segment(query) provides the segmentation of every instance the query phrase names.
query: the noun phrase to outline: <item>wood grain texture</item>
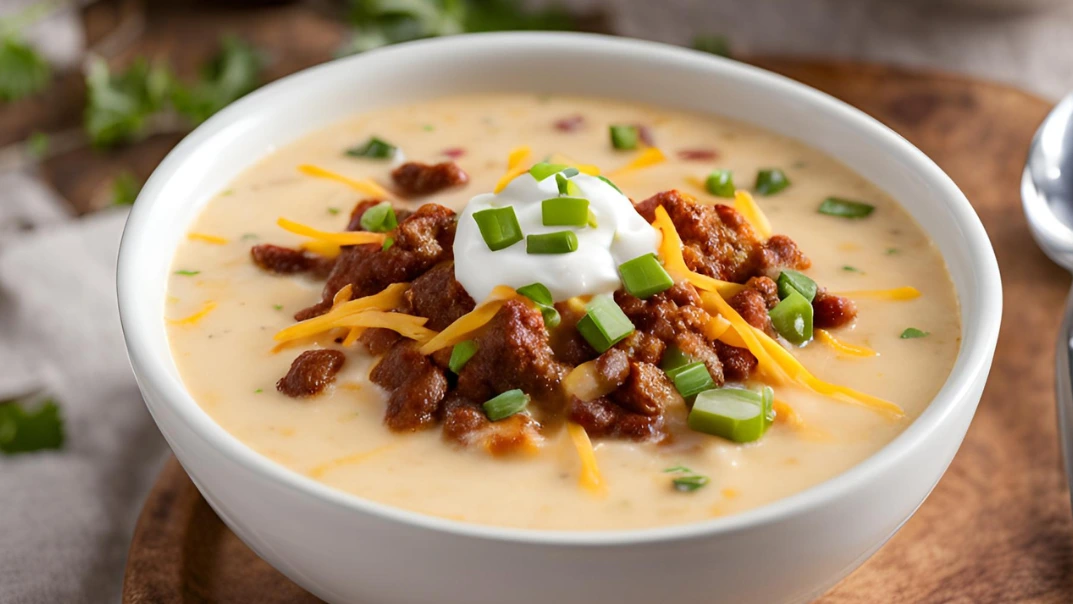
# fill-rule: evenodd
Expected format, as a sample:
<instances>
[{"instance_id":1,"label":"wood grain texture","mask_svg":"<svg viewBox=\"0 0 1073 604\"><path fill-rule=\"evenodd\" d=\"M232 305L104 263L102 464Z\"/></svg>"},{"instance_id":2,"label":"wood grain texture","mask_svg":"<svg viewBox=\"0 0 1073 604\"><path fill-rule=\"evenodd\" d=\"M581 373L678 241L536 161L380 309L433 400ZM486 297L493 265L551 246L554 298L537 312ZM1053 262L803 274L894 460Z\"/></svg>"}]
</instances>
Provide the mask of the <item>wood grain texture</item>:
<instances>
[{"instance_id":1,"label":"wood grain texture","mask_svg":"<svg viewBox=\"0 0 1073 604\"><path fill-rule=\"evenodd\" d=\"M1073 602L1073 520L1058 453L1053 396L1053 346L1069 276L1046 259L1032 241L1020 210L1019 177L1031 136L1049 108L1048 103L1007 87L944 75L858 64L761 59L753 62L822 89L858 107L897 130L940 164L960 185L979 212L996 248L1006 290L1003 326L992 376L968 437L944 478L916 515L872 559L820 600L825 603L874 602ZM172 460L148 500L131 547L124 597L126 604L197 602L311 602L316 600L270 568L237 540L208 508L177 463Z\"/></svg>"}]
</instances>

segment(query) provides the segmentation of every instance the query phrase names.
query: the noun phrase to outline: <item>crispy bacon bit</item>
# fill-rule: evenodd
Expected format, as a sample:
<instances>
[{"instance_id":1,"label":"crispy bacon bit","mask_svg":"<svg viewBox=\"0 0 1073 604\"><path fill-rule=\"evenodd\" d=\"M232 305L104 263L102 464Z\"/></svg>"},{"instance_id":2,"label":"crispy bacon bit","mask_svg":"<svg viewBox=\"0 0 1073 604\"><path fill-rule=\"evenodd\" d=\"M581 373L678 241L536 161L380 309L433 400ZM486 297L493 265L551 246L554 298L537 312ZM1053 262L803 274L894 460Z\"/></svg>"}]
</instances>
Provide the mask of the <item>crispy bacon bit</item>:
<instances>
[{"instance_id":1,"label":"crispy bacon bit","mask_svg":"<svg viewBox=\"0 0 1073 604\"><path fill-rule=\"evenodd\" d=\"M462 157L466 154L466 150L462 148L458 147L452 147L442 151L441 154L452 159L457 159Z\"/></svg>"},{"instance_id":2,"label":"crispy bacon bit","mask_svg":"<svg viewBox=\"0 0 1073 604\"><path fill-rule=\"evenodd\" d=\"M395 431L414 431L431 426L439 418L441 404L447 393L448 384L443 370L433 364L428 357L421 354L416 343L409 341L400 341L392 347L370 373L370 380L390 392L385 420L388 427Z\"/></svg>"},{"instance_id":3,"label":"crispy bacon bit","mask_svg":"<svg viewBox=\"0 0 1073 604\"><path fill-rule=\"evenodd\" d=\"M345 362L345 355L337 350L311 350L301 353L293 362L287 374L277 382L276 388L281 393L293 398L311 397L320 393L333 381Z\"/></svg>"},{"instance_id":4,"label":"crispy bacon bit","mask_svg":"<svg viewBox=\"0 0 1073 604\"><path fill-rule=\"evenodd\" d=\"M852 321L857 315L856 305L851 299L832 294L821 288L817 293L812 303L814 311L814 326L818 328L835 328L840 327Z\"/></svg>"},{"instance_id":5,"label":"crispy bacon bit","mask_svg":"<svg viewBox=\"0 0 1073 604\"><path fill-rule=\"evenodd\" d=\"M757 276L749 279L745 284L747 288L754 290L762 296L768 309L772 309L779 303L778 286L776 282L767 276Z\"/></svg>"},{"instance_id":6,"label":"crispy bacon bit","mask_svg":"<svg viewBox=\"0 0 1073 604\"><path fill-rule=\"evenodd\" d=\"M392 171L391 176L397 187L407 196L423 196L433 194L453 186L464 185L470 178L453 160L432 165L416 162L409 162L402 165Z\"/></svg>"},{"instance_id":7,"label":"crispy bacon bit","mask_svg":"<svg viewBox=\"0 0 1073 604\"><path fill-rule=\"evenodd\" d=\"M752 326L770 333L771 327L767 304L762 294L753 289L744 289L731 297L728 302L731 307L741 315L744 320Z\"/></svg>"},{"instance_id":8,"label":"crispy bacon bit","mask_svg":"<svg viewBox=\"0 0 1073 604\"><path fill-rule=\"evenodd\" d=\"M287 275L303 273L310 273L317 278L325 278L331 271L334 264L334 259L330 259L308 251L284 247L271 244L260 244L251 247L251 256L255 264L265 270L282 275Z\"/></svg>"},{"instance_id":9,"label":"crispy bacon bit","mask_svg":"<svg viewBox=\"0 0 1073 604\"><path fill-rule=\"evenodd\" d=\"M573 132L585 127L585 119L583 115L577 114L568 117L562 118L554 122L555 129L561 132Z\"/></svg>"},{"instance_id":10,"label":"crispy bacon bit","mask_svg":"<svg viewBox=\"0 0 1073 604\"><path fill-rule=\"evenodd\" d=\"M748 380L758 365L757 359L747 349L732 346L716 341L713 346L717 352L722 364L724 376L726 381L742 382Z\"/></svg>"},{"instance_id":11,"label":"crispy bacon bit","mask_svg":"<svg viewBox=\"0 0 1073 604\"><path fill-rule=\"evenodd\" d=\"M646 125L636 124L635 126L637 130L639 139L646 147L655 147L656 143L654 137L650 128Z\"/></svg>"},{"instance_id":12,"label":"crispy bacon bit","mask_svg":"<svg viewBox=\"0 0 1073 604\"><path fill-rule=\"evenodd\" d=\"M718 152L712 149L682 149L677 152L678 157L685 161L711 161L716 160L719 156Z\"/></svg>"},{"instance_id":13,"label":"crispy bacon bit","mask_svg":"<svg viewBox=\"0 0 1073 604\"><path fill-rule=\"evenodd\" d=\"M568 418L583 427L590 437L612 437L659 442L667 438L662 415L649 416L629 411L605 398L600 398L585 402L573 397L569 403Z\"/></svg>"}]
</instances>

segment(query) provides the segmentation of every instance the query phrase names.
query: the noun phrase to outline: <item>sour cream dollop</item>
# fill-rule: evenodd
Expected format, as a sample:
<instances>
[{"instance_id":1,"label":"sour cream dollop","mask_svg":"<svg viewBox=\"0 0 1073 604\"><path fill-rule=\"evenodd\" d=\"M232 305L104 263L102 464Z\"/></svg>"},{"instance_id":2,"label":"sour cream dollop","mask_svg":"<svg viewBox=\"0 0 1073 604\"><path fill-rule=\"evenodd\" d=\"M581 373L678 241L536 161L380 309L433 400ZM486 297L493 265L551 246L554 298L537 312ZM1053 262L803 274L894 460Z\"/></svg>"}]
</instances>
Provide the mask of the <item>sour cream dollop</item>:
<instances>
[{"instance_id":1,"label":"sour cream dollop","mask_svg":"<svg viewBox=\"0 0 1073 604\"><path fill-rule=\"evenodd\" d=\"M589 200L589 208L595 218L597 227L543 226L541 201L560 196L555 177L551 176L539 182L531 174L525 173L515 179L499 193L482 194L472 198L460 215L453 248L456 278L475 301L486 299L496 286L505 285L515 288L539 282L548 288L556 302L579 296L613 292L621 287L618 265L639 256L656 252L660 239L659 233L638 214L627 197L597 177L579 174L569 179L580 188L580 196ZM562 254L527 254L525 239L499 251L489 250L472 215L478 211L513 206L524 236L570 230L578 237L578 250Z\"/></svg>"}]
</instances>

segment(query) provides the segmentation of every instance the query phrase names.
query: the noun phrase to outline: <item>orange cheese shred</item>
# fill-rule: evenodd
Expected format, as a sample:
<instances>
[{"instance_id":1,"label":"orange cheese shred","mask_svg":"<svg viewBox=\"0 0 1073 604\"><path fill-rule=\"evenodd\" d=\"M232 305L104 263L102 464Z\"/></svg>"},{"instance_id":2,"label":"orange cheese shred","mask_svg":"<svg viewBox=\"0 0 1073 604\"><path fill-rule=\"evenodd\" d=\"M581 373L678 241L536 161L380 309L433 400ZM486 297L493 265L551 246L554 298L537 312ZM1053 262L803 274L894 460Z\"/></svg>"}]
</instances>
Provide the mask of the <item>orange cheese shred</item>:
<instances>
[{"instance_id":1,"label":"orange cheese shred","mask_svg":"<svg viewBox=\"0 0 1073 604\"><path fill-rule=\"evenodd\" d=\"M601 174L601 170L596 165L579 163L564 155L559 153L555 153L550 157L549 162L555 164L563 164L575 168L580 172L588 175L597 176Z\"/></svg>"},{"instance_id":2,"label":"orange cheese shred","mask_svg":"<svg viewBox=\"0 0 1073 604\"><path fill-rule=\"evenodd\" d=\"M527 170L525 163L531 154L531 150L529 146L520 146L511 150L508 156L507 166L507 170L497 183L493 191L497 193L501 192L512 180Z\"/></svg>"},{"instance_id":3,"label":"orange cheese shred","mask_svg":"<svg viewBox=\"0 0 1073 604\"><path fill-rule=\"evenodd\" d=\"M867 347L850 344L842 341L838 339L825 329L817 328L814 333L815 339L833 349L836 353L846 356L869 357L878 356L877 352Z\"/></svg>"},{"instance_id":4,"label":"orange cheese shred","mask_svg":"<svg viewBox=\"0 0 1073 604\"><path fill-rule=\"evenodd\" d=\"M345 316L337 320L336 325L340 327L379 328L389 329L405 337L418 341L426 341L437 335L436 331L423 327L428 318L401 313L376 310L364 310L359 312Z\"/></svg>"},{"instance_id":5,"label":"orange cheese shred","mask_svg":"<svg viewBox=\"0 0 1073 604\"><path fill-rule=\"evenodd\" d=\"M665 209L661 206L657 206L655 210L654 227L661 231L662 239L658 251L666 269L675 279L684 279L699 289L707 291L714 291L725 297L730 297L744 289L743 285L720 280L691 271L686 264L682 251L682 241L674 225Z\"/></svg>"},{"instance_id":6,"label":"orange cheese shred","mask_svg":"<svg viewBox=\"0 0 1073 604\"><path fill-rule=\"evenodd\" d=\"M635 171L654 166L665 162L667 158L665 154L657 147L649 147L640 152L635 158L625 165L611 172L608 176L617 177Z\"/></svg>"},{"instance_id":7,"label":"orange cheese shred","mask_svg":"<svg viewBox=\"0 0 1073 604\"><path fill-rule=\"evenodd\" d=\"M572 422L567 422L566 429L580 459L581 469L579 476L579 485L586 490L595 494L602 494L604 490L603 479L598 466L591 440L583 427Z\"/></svg>"},{"instance_id":8,"label":"orange cheese shred","mask_svg":"<svg viewBox=\"0 0 1073 604\"><path fill-rule=\"evenodd\" d=\"M756 335L756 330L748 323L717 293L702 291L700 295L705 309L712 314L719 314L729 322L744 346L757 358L759 371L775 384L781 383L791 376L784 371L781 364L776 361L765 349Z\"/></svg>"},{"instance_id":9,"label":"orange cheese shred","mask_svg":"<svg viewBox=\"0 0 1073 604\"><path fill-rule=\"evenodd\" d=\"M322 231L306 225L282 217L277 220L278 225L285 230L300 235L305 236L326 244L333 244L338 246L347 245L357 245L373 243L382 244L387 237L386 233L379 233L363 231L354 231L334 232Z\"/></svg>"},{"instance_id":10,"label":"orange cheese shred","mask_svg":"<svg viewBox=\"0 0 1073 604\"><path fill-rule=\"evenodd\" d=\"M371 179L354 179L328 170L320 167L308 164L303 164L298 166L299 172L312 177L320 178L334 181L342 183L366 195L380 199L391 199L392 195L388 191Z\"/></svg>"},{"instance_id":11,"label":"orange cheese shred","mask_svg":"<svg viewBox=\"0 0 1073 604\"><path fill-rule=\"evenodd\" d=\"M915 299L922 295L920 291L914 287L910 286L905 286L884 290L859 290L842 292L837 295L853 298L868 298L883 299L897 301L905 301Z\"/></svg>"},{"instance_id":12,"label":"orange cheese shred","mask_svg":"<svg viewBox=\"0 0 1073 604\"><path fill-rule=\"evenodd\" d=\"M770 222L766 216L759 207L752 195L743 190L735 190L735 196L734 207L738 212L744 216L749 223L759 235L765 239L771 238L772 233L772 227Z\"/></svg>"},{"instance_id":13,"label":"orange cheese shred","mask_svg":"<svg viewBox=\"0 0 1073 604\"><path fill-rule=\"evenodd\" d=\"M305 320L290 326L276 333L274 337L276 341L283 342L317 335L339 327L359 327L355 326L343 325L340 321L353 314L368 310L376 310L385 311L393 309L401 305L403 293L408 289L409 283L397 283L389 286L377 294L353 300L345 301L350 295L349 285L341 289L335 296L332 309L323 315Z\"/></svg>"},{"instance_id":14,"label":"orange cheese shred","mask_svg":"<svg viewBox=\"0 0 1073 604\"><path fill-rule=\"evenodd\" d=\"M370 449L366 451L334 459L314 467L307 472L310 477L319 479L329 472L340 467L351 465L359 464L387 451L397 446L395 442Z\"/></svg>"},{"instance_id":15,"label":"orange cheese shred","mask_svg":"<svg viewBox=\"0 0 1073 604\"><path fill-rule=\"evenodd\" d=\"M217 307L217 302L210 300L205 302L200 310L186 317L178 319L167 319L167 322L174 325L194 325L210 313Z\"/></svg>"},{"instance_id":16,"label":"orange cheese shred","mask_svg":"<svg viewBox=\"0 0 1073 604\"><path fill-rule=\"evenodd\" d=\"M192 232L187 234L188 240L197 241L218 245L228 244L229 240L223 237L204 233Z\"/></svg>"},{"instance_id":17,"label":"orange cheese shred","mask_svg":"<svg viewBox=\"0 0 1073 604\"><path fill-rule=\"evenodd\" d=\"M506 286L497 286L488 298L467 314L459 318L433 338L424 343L419 350L424 355L429 355L439 350L455 344L468 338L468 336L491 320L507 300L517 297L517 293L511 288Z\"/></svg>"},{"instance_id":18,"label":"orange cheese shred","mask_svg":"<svg viewBox=\"0 0 1073 604\"><path fill-rule=\"evenodd\" d=\"M341 252L341 246L338 244L316 240L313 240L300 243L299 248L328 258L336 258Z\"/></svg>"}]
</instances>

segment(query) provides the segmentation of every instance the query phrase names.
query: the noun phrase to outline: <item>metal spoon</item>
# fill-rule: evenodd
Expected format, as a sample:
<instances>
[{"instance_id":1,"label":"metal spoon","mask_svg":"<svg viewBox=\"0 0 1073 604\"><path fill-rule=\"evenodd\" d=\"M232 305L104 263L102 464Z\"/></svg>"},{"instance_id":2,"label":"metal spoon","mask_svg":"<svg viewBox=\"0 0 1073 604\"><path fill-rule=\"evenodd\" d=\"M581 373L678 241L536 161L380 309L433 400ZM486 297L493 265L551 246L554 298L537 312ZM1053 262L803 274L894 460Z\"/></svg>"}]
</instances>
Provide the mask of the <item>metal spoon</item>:
<instances>
[{"instance_id":1,"label":"metal spoon","mask_svg":"<svg viewBox=\"0 0 1073 604\"><path fill-rule=\"evenodd\" d=\"M1073 272L1073 93L1058 104L1039 127L1032 142L1022 178L1021 191L1024 211L1031 231L1041 249L1055 262ZM1071 388L1073 381L1073 290L1065 308L1065 315L1059 334L1056 356L1056 398L1059 432L1064 465L1073 502L1073 392Z\"/></svg>"}]
</instances>

